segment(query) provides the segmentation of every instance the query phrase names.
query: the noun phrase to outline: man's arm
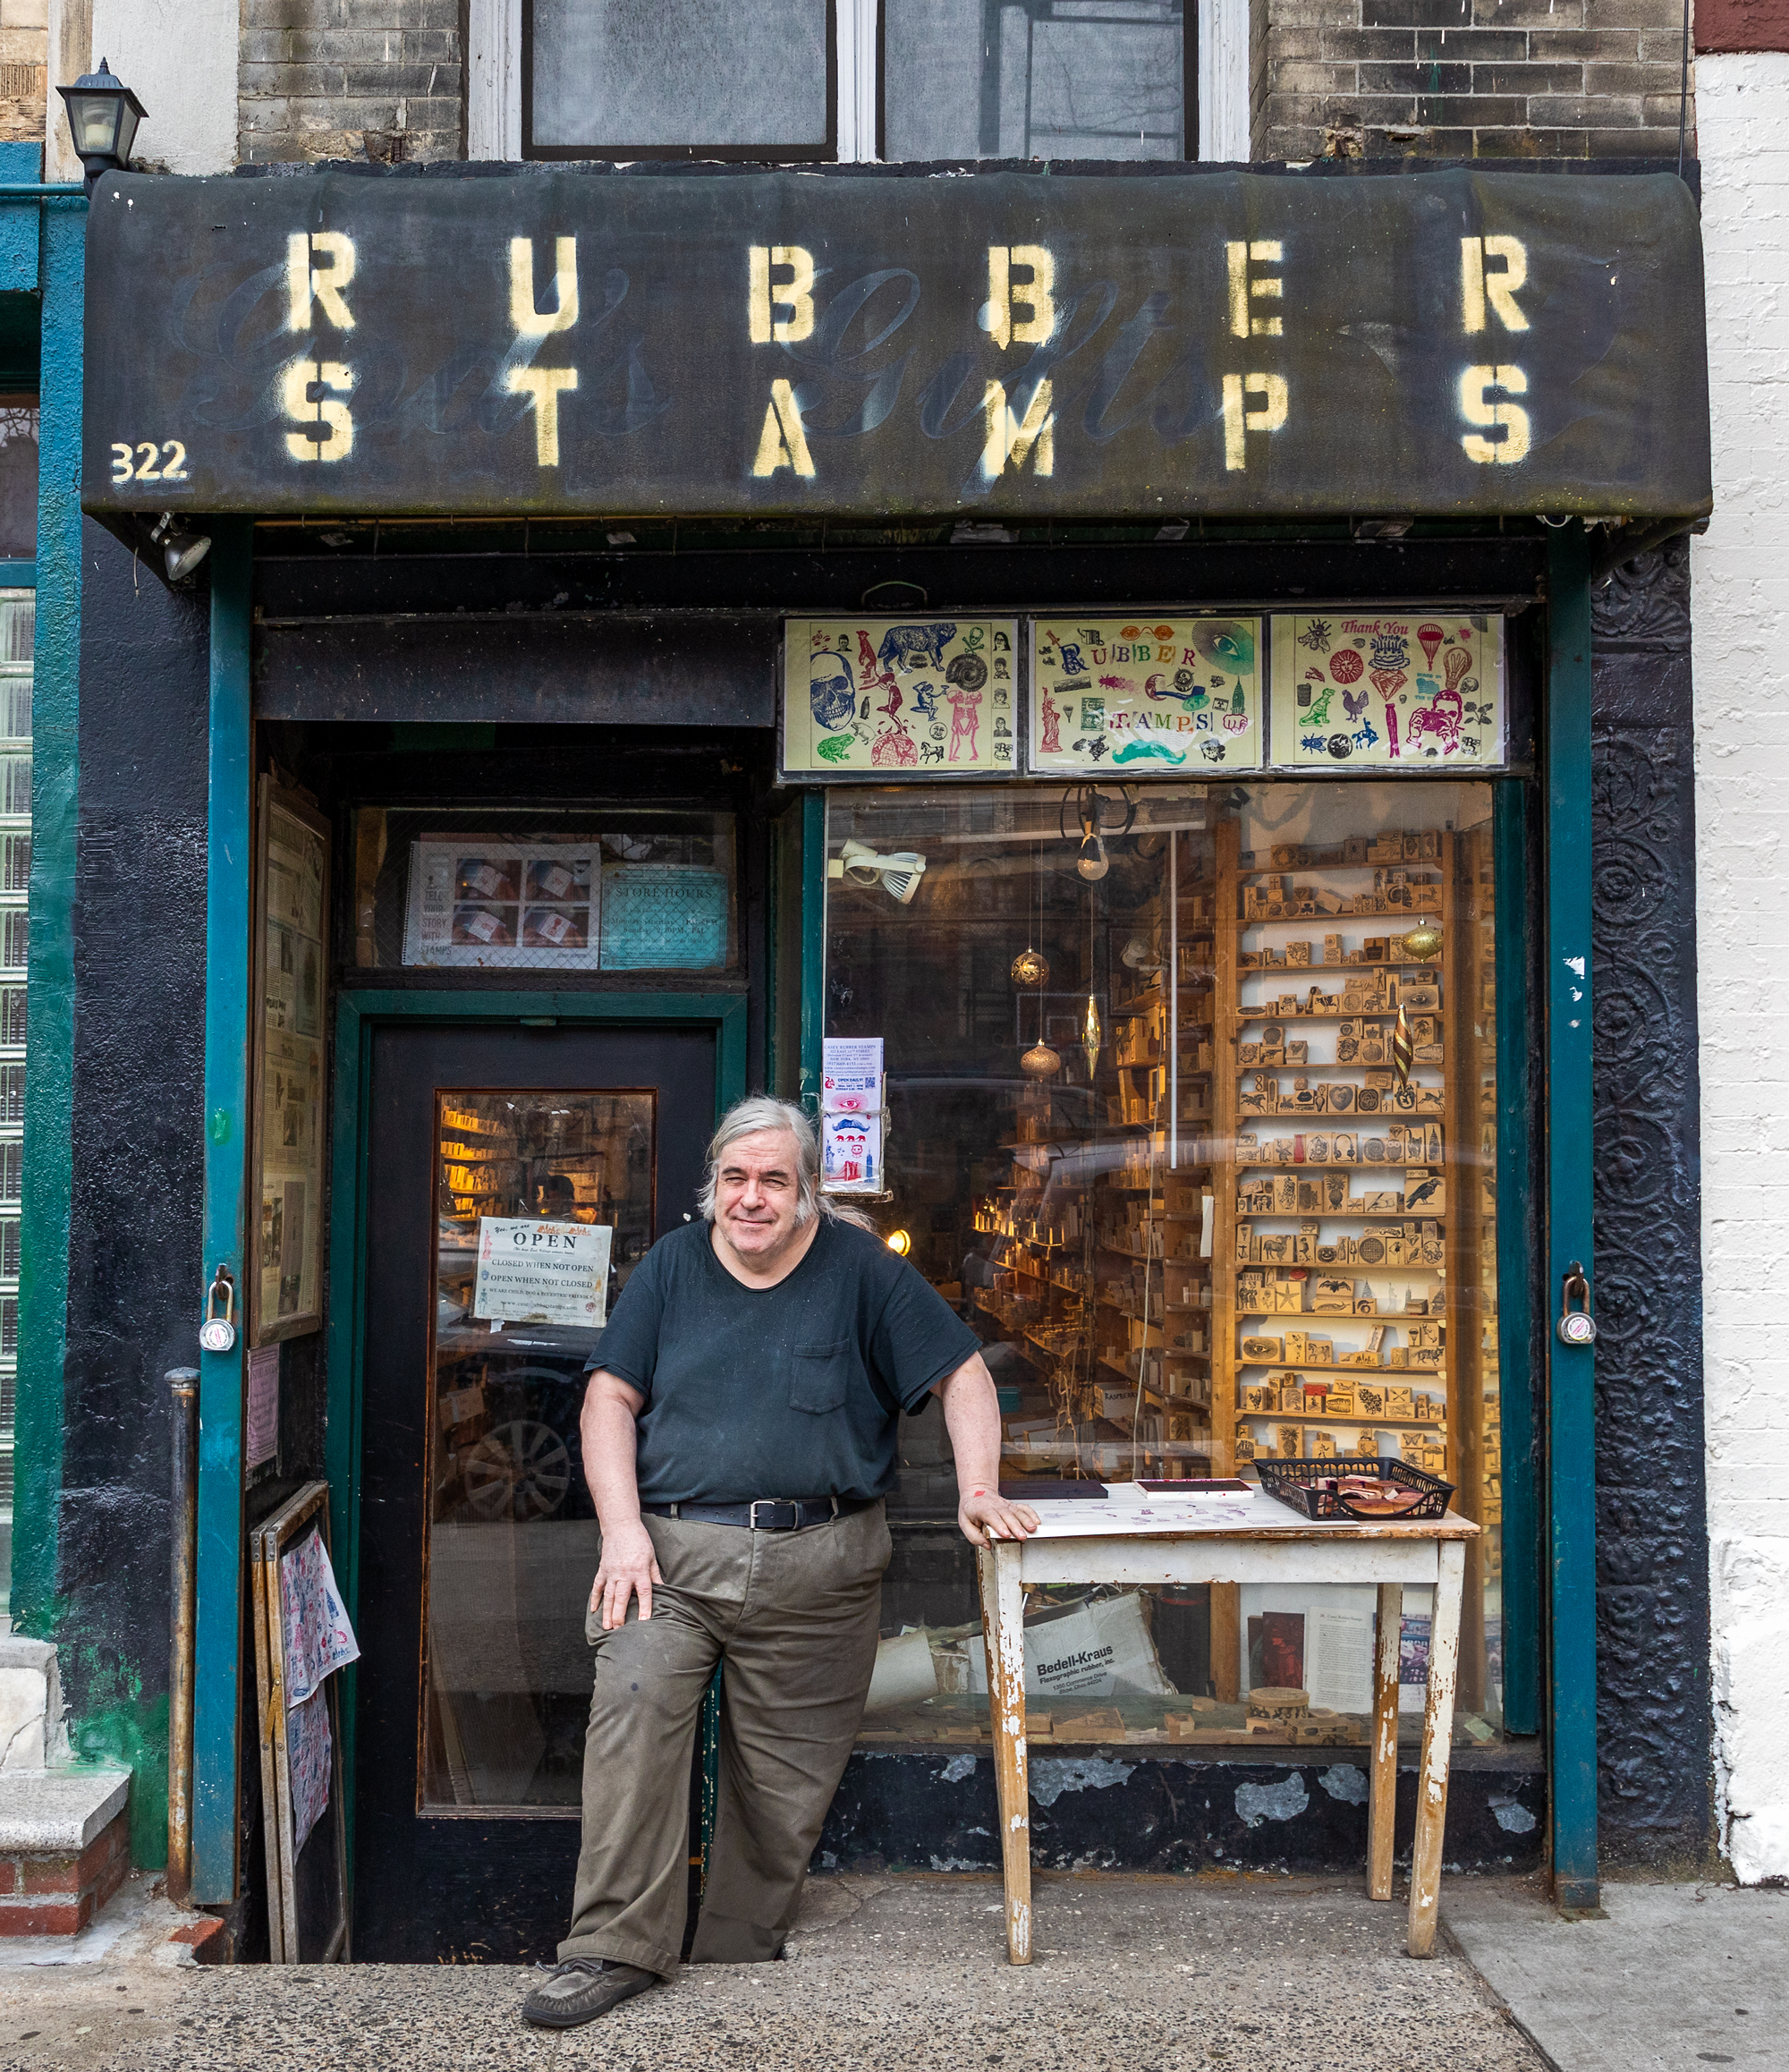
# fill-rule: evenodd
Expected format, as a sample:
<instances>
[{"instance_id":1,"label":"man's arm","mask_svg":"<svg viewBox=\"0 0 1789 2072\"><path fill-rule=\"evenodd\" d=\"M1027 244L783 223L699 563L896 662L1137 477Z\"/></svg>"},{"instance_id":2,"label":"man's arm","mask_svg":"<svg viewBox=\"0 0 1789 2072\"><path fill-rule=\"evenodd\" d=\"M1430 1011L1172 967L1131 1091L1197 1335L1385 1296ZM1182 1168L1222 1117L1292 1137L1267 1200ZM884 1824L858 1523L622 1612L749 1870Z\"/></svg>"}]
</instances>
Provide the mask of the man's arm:
<instances>
[{"instance_id":1,"label":"man's arm","mask_svg":"<svg viewBox=\"0 0 1789 2072\"><path fill-rule=\"evenodd\" d=\"M997 1393L984 1361L979 1352L933 1388L941 1403L952 1446L960 1495L958 1523L971 1545L983 1547L992 1539L1021 1539L1036 1531L1040 1521L1033 1509L1002 1499L997 1486L1001 1433Z\"/></svg>"},{"instance_id":2,"label":"man's arm","mask_svg":"<svg viewBox=\"0 0 1789 2072\"><path fill-rule=\"evenodd\" d=\"M638 1592L640 1619L651 1618L652 1585L663 1583L652 1541L642 1522L636 1476L636 1421L645 1400L641 1393L605 1369L592 1372L581 1416L582 1462L601 1527L601 1559L591 1593L589 1609L600 1612L603 1628L612 1631L624 1623L631 1597Z\"/></svg>"}]
</instances>

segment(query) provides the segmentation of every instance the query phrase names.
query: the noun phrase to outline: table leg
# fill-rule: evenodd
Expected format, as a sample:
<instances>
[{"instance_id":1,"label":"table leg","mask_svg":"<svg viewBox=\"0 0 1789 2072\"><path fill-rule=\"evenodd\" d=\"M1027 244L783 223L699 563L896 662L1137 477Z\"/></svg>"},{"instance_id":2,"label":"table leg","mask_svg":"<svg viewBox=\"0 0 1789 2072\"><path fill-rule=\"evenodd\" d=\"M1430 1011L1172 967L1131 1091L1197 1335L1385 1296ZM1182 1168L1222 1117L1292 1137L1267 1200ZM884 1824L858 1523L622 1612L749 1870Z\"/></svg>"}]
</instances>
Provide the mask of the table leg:
<instances>
[{"instance_id":1,"label":"table leg","mask_svg":"<svg viewBox=\"0 0 1789 2072\"><path fill-rule=\"evenodd\" d=\"M1399 1709L1399 1652L1403 1593L1402 1585L1395 1583L1378 1586L1378 1632L1375 1652L1369 1764L1368 1892L1369 1899L1381 1902L1392 1898Z\"/></svg>"},{"instance_id":2,"label":"table leg","mask_svg":"<svg viewBox=\"0 0 1789 2072\"><path fill-rule=\"evenodd\" d=\"M1028 1782L1023 1674L1022 1588L1020 1579L1020 1547L1006 1541L979 1551L978 1558L997 1798L1001 1833L1009 1961L1018 1966L1030 1962L1030 1880Z\"/></svg>"},{"instance_id":3,"label":"table leg","mask_svg":"<svg viewBox=\"0 0 1789 2072\"><path fill-rule=\"evenodd\" d=\"M1433 1605L1425 1719L1419 1780L1407 1939L1407 1952L1412 1958L1432 1956L1438 1914L1438 1885L1442 1860L1464 1572L1464 1543L1451 1540L1438 1544L1439 1567Z\"/></svg>"}]
</instances>

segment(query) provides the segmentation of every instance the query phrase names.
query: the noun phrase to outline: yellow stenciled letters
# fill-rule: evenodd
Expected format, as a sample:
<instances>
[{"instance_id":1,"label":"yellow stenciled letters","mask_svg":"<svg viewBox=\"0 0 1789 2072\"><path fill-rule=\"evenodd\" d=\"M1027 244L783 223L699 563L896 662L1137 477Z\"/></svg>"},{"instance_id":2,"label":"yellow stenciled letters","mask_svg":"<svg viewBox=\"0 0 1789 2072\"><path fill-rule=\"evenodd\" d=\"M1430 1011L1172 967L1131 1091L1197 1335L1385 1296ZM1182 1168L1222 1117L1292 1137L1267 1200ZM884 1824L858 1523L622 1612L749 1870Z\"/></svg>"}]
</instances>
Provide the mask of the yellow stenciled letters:
<instances>
[{"instance_id":1,"label":"yellow stenciled letters","mask_svg":"<svg viewBox=\"0 0 1789 2072\"><path fill-rule=\"evenodd\" d=\"M1499 234L1461 239L1463 329L1468 334L1483 333L1488 327L1488 310L1495 312L1503 328L1512 332L1526 332L1530 327L1528 318L1515 300L1516 293L1526 284L1527 256L1524 243L1513 236ZM1488 270L1487 260L1500 261L1499 270Z\"/></svg>"},{"instance_id":2,"label":"yellow stenciled letters","mask_svg":"<svg viewBox=\"0 0 1789 2072\"><path fill-rule=\"evenodd\" d=\"M980 471L984 480L992 481L1011 467L1015 472L1022 469L1028 458L1032 458L1035 474L1048 478L1054 471L1054 429L1052 386L1047 378L1038 382L1022 420L1013 415L1004 384L990 380L986 384L984 396L986 435Z\"/></svg>"},{"instance_id":3,"label":"yellow stenciled letters","mask_svg":"<svg viewBox=\"0 0 1789 2072\"><path fill-rule=\"evenodd\" d=\"M988 251L988 297L984 322L996 345L1004 350L1014 344L1045 344L1054 334L1056 324L1054 256L1048 248L1038 245L989 246ZM1027 271L1030 279L1014 282L1011 276L1014 266ZM1015 313L1022 309L1027 313L1022 318Z\"/></svg>"},{"instance_id":4,"label":"yellow stenciled letters","mask_svg":"<svg viewBox=\"0 0 1789 2072\"><path fill-rule=\"evenodd\" d=\"M1460 377L1458 395L1461 413L1468 424L1485 429L1500 428L1504 437L1493 441L1474 431L1463 435L1462 445L1470 461L1483 464L1512 464L1522 461L1530 452L1531 432L1530 414L1516 403L1488 401L1488 391L1496 389L1507 395L1524 395L1529 388L1526 374L1521 367L1484 365L1467 368Z\"/></svg>"},{"instance_id":5,"label":"yellow stenciled letters","mask_svg":"<svg viewBox=\"0 0 1789 2072\"><path fill-rule=\"evenodd\" d=\"M357 253L351 237L340 232L294 233L288 238L288 331L309 330L313 320L313 304L319 308L326 320L339 331L352 330L355 322L342 292L354 277Z\"/></svg>"},{"instance_id":6,"label":"yellow stenciled letters","mask_svg":"<svg viewBox=\"0 0 1789 2072\"><path fill-rule=\"evenodd\" d=\"M794 393L788 379L774 380L751 473L755 479L768 478L785 467L802 478L813 478L815 471Z\"/></svg>"},{"instance_id":7,"label":"yellow stenciled letters","mask_svg":"<svg viewBox=\"0 0 1789 2072\"><path fill-rule=\"evenodd\" d=\"M533 404L538 464L542 467L556 467L560 461L558 402L560 394L577 390L578 369L568 368L545 369L531 367L510 368L505 377L505 387L510 394L528 396Z\"/></svg>"},{"instance_id":8,"label":"yellow stenciled letters","mask_svg":"<svg viewBox=\"0 0 1789 2072\"><path fill-rule=\"evenodd\" d=\"M749 248L749 335L752 344L798 344L811 335L815 320L812 290L816 275L812 255L803 247L754 245ZM772 283L772 270L788 271L792 277L785 282ZM777 309L786 310L787 316L776 316Z\"/></svg>"},{"instance_id":9,"label":"yellow stenciled letters","mask_svg":"<svg viewBox=\"0 0 1789 2072\"><path fill-rule=\"evenodd\" d=\"M1276 274L1251 274L1251 264L1283 264L1283 243L1276 240L1259 240L1251 242L1227 242L1225 248L1231 334L1239 338L1265 335L1278 336L1284 332L1281 316L1254 316L1251 309L1251 300L1281 300L1284 293L1283 277Z\"/></svg>"},{"instance_id":10,"label":"yellow stenciled letters","mask_svg":"<svg viewBox=\"0 0 1789 2072\"><path fill-rule=\"evenodd\" d=\"M309 430L286 434L286 449L293 459L302 462L335 462L346 458L352 450L353 429L349 405L336 398L352 391L354 379L352 369L340 362L301 358L288 363L282 377L282 401L287 418L309 428L328 427L328 437L319 439ZM312 390L324 392L313 398Z\"/></svg>"},{"instance_id":11,"label":"yellow stenciled letters","mask_svg":"<svg viewBox=\"0 0 1789 2072\"><path fill-rule=\"evenodd\" d=\"M1251 432L1270 433L1285 428L1288 412L1288 389L1285 377L1275 373L1252 372L1243 375L1227 375L1223 380L1223 406L1226 471L1238 471L1246 469L1246 435ZM1246 408L1246 398L1256 395L1263 399L1258 408Z\"/></svg>"},{"instance_id":12,"label":"yellow stenciled letters","mask_svg":"<svg viewBox=\"0 0 1789 2072\"><path fill-rule=\"evenodd\" d=\"M533 264L533 238L519 235L512 239L510 248L510 293L512 326L520 337L542 337L571 327L578 322L579 306L576 238L564 235L555 240L555 308L544 313L536 307Z\"/></svg>"}]
</instances>

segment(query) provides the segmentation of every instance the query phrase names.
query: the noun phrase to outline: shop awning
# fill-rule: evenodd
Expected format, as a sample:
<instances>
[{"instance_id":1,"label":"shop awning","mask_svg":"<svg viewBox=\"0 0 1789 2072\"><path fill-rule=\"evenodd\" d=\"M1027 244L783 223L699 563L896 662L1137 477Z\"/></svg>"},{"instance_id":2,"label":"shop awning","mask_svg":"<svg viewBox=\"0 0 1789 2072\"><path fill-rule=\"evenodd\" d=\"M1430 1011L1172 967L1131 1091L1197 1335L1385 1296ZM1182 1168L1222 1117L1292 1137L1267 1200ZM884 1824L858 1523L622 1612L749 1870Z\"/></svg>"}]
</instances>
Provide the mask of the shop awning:
<instances>
[{"instance_id":1,"label":"shop awning","mask_svg":"<svg viewBox=\"0 0 1789 2072\"><path fill-rule=\"evenodd\" d=\"M1251 520L1386 514L1457 520L1542 514L1693 518L1711 506L1700 237L1692 196L1676 177L1497 172L1054 174L1046 170L946 173L482 169L446 166L197 180L122 174L101 181L89 211L84 503L90 512L580 517L596 514L890 518Z\"/></svg>"}]
</instances>

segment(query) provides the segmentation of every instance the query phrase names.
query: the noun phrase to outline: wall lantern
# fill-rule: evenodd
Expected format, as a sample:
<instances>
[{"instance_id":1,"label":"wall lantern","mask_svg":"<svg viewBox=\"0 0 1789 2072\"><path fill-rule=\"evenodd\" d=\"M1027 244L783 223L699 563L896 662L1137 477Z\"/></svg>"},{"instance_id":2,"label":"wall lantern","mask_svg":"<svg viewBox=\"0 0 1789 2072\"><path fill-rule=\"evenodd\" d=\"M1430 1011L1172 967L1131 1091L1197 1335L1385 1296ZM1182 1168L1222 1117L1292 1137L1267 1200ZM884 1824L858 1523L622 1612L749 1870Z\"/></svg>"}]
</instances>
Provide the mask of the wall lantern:
<instances>
[{"instance_id":1,"label":"wall lantern","mask_svg":"<svg viewBox=\"0 0 1789 2072\"><path fill-rule=\"evenodd\" d=\"M133 92L110 72L107 60L103 55L98 72L81 76L73 85L56 89L64 99L73 148L83 163L89 192L104 172L126 166L145 110Z\"/></svg>"}]
</instances>

